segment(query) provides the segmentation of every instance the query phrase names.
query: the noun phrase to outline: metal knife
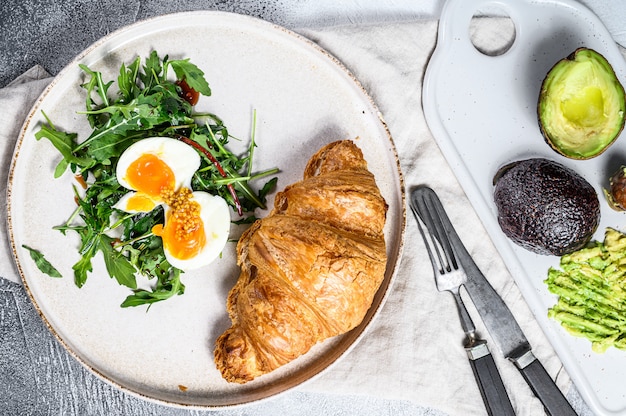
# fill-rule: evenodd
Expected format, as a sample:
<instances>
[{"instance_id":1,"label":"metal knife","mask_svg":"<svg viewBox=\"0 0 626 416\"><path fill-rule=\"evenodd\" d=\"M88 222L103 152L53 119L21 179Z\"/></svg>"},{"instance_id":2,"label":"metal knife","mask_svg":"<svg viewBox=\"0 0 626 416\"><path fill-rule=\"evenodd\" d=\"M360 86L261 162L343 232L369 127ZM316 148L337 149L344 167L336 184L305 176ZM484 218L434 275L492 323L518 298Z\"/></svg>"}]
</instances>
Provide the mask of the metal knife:
<instances>
[{"instance_id":1,"label":"metal knife","mask_svg":"<svg viewBox=\"0 0 626 416\"><path fill-rule=\"evenodd\" d=\"M576 413L541 363L532 352L532 348L511 312L477 266L463 244L450 221L440 201L433 190L434 201L441 214L442 224L457 255L459 261L468 276L464 286L491 336L506 358L513 362L521 373L535 395L542 403L548 415L553 416L576 416Z\"/></svg>"}]
</instances>

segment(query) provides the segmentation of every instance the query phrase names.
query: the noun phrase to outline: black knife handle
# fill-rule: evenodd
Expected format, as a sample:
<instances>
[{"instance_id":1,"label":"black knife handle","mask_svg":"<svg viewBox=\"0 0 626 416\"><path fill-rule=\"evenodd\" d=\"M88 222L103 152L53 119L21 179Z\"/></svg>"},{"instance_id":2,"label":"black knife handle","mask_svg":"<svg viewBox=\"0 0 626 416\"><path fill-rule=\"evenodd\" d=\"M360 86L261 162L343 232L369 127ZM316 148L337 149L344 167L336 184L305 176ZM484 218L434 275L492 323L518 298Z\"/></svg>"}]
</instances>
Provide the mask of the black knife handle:
<instances>
[{"instance_id":1,"label":"black knife handle","mask_svg":"<svg viewBox=\"0 0 626 416\"><path fill-rule=\"evenodd\" d=\"M514 361L519 370L534 393L541 401L548 415L553 416L578 416L570 404L545 369L539 360L529 351L524 356L519 359Z\"/></svg>"},{"instance_id":2,"label":"black knife handle","mask_svg":"<svg viewBox=\"0 0 626 416\"><path fill-rule=\"evenodd\" d=\"M470 363L479 387L488 415L493 416L516 416L514 411L504 385L493 358L485 342L480 340L478 344L466 348Z\"/></svg>"}]
</instances>

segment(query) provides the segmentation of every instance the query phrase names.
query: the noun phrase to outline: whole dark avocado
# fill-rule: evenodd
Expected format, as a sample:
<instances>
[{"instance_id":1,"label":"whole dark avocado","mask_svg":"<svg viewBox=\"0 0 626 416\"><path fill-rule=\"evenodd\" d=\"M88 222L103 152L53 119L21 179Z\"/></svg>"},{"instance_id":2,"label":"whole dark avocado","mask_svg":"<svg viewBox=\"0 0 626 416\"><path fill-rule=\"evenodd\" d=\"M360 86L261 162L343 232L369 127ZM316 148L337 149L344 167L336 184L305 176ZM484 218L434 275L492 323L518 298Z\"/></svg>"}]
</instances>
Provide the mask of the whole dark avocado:
<instances>
[{"instance_id":1,"label":"whole dark avocado","mask_svg":"<svg viewBox=\"0 0 626 416\"><path fill-rule=\"evenodd\" d=\"M494 178L494 200L497 208L499 225L506 236L522 247L538 254L562 256L584 247L597 228L600 220L600 206L597 194L592 186L581 176L572 170L556 162L541 157L513 162L502 167Z\"/></svg>"}]
</instances>

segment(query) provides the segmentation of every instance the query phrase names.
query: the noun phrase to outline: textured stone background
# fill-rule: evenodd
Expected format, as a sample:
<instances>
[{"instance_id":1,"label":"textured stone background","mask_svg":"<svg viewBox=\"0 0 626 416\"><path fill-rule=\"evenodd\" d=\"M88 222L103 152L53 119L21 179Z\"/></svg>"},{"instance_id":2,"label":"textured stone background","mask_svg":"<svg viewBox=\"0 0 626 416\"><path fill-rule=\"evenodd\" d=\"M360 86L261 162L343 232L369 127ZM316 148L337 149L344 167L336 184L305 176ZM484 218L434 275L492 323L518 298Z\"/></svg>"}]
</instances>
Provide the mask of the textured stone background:
<instances>
[{"instance_id":1,"label":"textured stone background","mask_svg":"<svg viewBox=\"0 0 626 416\"><path fill-rule=\"evenodd\" d=\"M174 1L152 0L101 0L97 1L81 0L58 1L42 0L7 0L0 3L0 87L4 86L14 78L36 64L41 64L50 74L56 74L79 53L96 40L121 27L148 17L170 13L204 9L227 11L254 16L290 28L351 22L381 21L401 16L405 19L414 17L436 15L444 0L432 0L418 4L409 0L390 1L387 7L377 7L378 1L371 2L322 0L318 1L300 0L204 0Z\"/></svg>"}]
</instances>

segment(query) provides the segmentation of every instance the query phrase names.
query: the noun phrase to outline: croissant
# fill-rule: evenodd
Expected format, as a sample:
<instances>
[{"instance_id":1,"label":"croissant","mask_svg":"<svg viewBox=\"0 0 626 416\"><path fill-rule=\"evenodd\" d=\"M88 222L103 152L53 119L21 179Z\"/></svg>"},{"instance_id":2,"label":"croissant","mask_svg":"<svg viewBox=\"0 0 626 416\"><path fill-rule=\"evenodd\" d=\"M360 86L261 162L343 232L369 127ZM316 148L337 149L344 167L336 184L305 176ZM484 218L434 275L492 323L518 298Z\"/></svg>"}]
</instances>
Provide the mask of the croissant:
<instances>
[{"instance_id":1,"label":"croissant","mask_svg":"<svg viewBox=\"0 0 626 416\"><path fill-rule=\"evenodd\" d=\"M233 325L217 339L214 353L216 366L228 382L246 383L283 365L306 353L315 344L327 338L344 333L361 323L384 277L387 258L383 231L388 207L380 192L359 148L352 141L344 140L326 145L312 157L305 168L303 180L289 186L276 195L273 209L267 217L256 221L241 237L237 245L238 263L242 272L228 295L226 307Z\"/></svg>"}]
</instances>

